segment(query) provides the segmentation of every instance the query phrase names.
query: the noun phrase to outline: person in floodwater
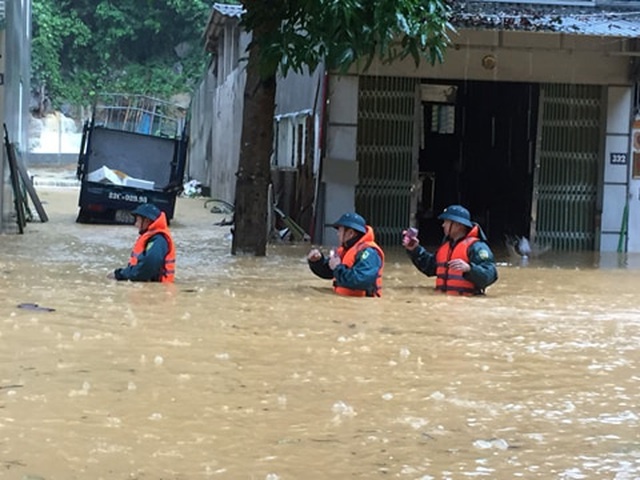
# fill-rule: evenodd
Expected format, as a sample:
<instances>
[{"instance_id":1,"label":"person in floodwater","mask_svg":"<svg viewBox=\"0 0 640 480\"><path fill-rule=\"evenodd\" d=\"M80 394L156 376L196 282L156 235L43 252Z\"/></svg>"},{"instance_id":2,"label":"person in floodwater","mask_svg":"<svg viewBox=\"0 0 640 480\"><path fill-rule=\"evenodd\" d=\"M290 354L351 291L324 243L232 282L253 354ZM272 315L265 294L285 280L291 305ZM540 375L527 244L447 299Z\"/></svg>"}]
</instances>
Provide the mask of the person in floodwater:
<instances>
[{"instance_id":1,"label":"person in floodwater","mask_svg":"<svg viewBox=\"0 0 640 480\"><path fill-rule=\"evenodd\" d=\"M367 224L363 217L356 213L344 213L332 226L337 229L339 246L336 251L332 251L329 257L325 257L316 247L310 251L307 258L310 269L316 275L325 279L333 279L333 286L335 293L348 296L365 297L380 297L382 288L382 277L384 262L384 254L382 250L376 243L373 229Z\"/></svg>"},{"instance_id":2,"label":"person in floodwater","mask_svg":"<svg viewBox=\"0 0 640 480\"><path fill-rule=\"evenodd\" d=\"M403 232L402 244L407 251L414 265L423 273L428 276L436 276L435 290L454 295L475 295L484 294L486 288L497 280L498 276L494 256L486 242L486 236L479 225L471 221L470 214L467 209L459 205L453 205L446 208L438 218L443 221L444 240L435 254L428 252L424 247L420 245L417 237L408 231Z\"/></svg>"},{"instance_id":3,"label":"person in floodwater","mask_svg":"<svg viewBox=\"0 0 640 480\"><path fill-rule=\"evenodd\" d=\"M131 212L135 219L134 225L138 230L140 235L133 247L127 267L117 269L109 273L107 277L119 280L168 282L173 282L175 274L175 246L168 225L165 213L152 204L148 203L140 205Z\"/></svg>"}]
</instances>

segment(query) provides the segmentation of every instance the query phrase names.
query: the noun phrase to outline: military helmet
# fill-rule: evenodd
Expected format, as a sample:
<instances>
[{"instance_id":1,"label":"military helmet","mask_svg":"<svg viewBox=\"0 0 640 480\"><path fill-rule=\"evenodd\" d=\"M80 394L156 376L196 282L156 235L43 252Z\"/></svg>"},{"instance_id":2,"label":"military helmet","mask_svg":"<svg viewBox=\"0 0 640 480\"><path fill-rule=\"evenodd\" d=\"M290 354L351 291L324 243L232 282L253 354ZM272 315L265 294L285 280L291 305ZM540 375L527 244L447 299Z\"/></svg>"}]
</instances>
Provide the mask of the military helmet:
<instances>
[{"instance_id":1,"label":"military helmet","mask_svg":"<svg viewBox=\"0 0 640 480\"><path fill-rule=\"evenodd\" d=\"M362 233L366 233L366 223L363 217L356 213L344 213L333 225L334 228L339 228L337 227L342 226L346 228L350 228L358 232Z\"/></svg>"},{"instance_id":2,"label":"military helmet","mask_svg":"<svg viewBox=\"0 0 640 480\"><path fill-rule=\"evenodd\" d=\"M451 205L444 209L444 210L438 217L438 219L443 220L448 220L456 222L468 227L473 227L470 214L468 210L460 205Z\"/></svg>"},{"instance_id":3,"label":"military helmet","mask_svg":"<svg viewBox=\"0 0 640 480\"><path fill-rule=\"evenodd\" d=\"M149 203L145 203L138 206L130 213L135 216L140 216L152 220L156 220L160 216L161 212L154 204Z\"/></svg>"}]
</instances>

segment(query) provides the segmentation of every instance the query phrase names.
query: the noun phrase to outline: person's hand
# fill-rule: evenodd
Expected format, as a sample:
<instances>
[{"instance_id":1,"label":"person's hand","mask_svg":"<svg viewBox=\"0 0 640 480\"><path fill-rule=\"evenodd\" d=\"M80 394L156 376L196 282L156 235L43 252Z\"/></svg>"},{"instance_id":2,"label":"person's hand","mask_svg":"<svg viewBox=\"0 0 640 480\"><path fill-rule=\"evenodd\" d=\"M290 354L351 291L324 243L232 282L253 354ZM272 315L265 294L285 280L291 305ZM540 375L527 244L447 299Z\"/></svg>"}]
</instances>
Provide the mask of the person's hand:
<instances>
[{"instance_id":1,"label":"person's hand","mask_svg":"<svg viewBox=\"0 0 640 480\"><path fill-rule=\"evenodd\" d=\"M401 233L403 234L402 243L403 247L409 251L413 251L414 250L418 247L419 243L419 239L415 236L408 235L408 230L405 230Z\"/></svg>"},{"instance_id":2,"label":"person's hand","mask_svg":"<svg viewBox=\"0 0 640 480\"><path fill-rule=\"evenodd\" d=\"M113 271L111 271L105 276L109 279L115 279L115 272Z\"/></svg>"},{"instance_id":3,"label":"person's hand","mask_svg":"<svg viewBox=\"0 0 640 480\"><path fill-rule=\"evenodd\" d=\"M342 263L340 256L336 254L336 253L332 251L330 258L329 257L328 265L331 270L333 270L339 265Z\"/></svg>"},{"instance_id":4,"label":"person's hand","mask_svg":"<svg viewBox=\"0 0 640 480\"><path fill-rule=\"evenodd\" d=\"M448 262L448 267L451 269L455 270L459 270L463 272L466 272L470 271L471 267L467 262L461 259L453 259Z\"/></svg>"},{"instance_id":5,"label":"person's hand","mask_svg":"<svg viewBox=\"0 0 640 480\"><path fill-rule=\"evenodd\" d=\"M313 262L315 262L319 260L323 257L323 254L316 248L315 248L311 250L310 251L307 256L308 261Z\"/></svg>"}]
</instances>

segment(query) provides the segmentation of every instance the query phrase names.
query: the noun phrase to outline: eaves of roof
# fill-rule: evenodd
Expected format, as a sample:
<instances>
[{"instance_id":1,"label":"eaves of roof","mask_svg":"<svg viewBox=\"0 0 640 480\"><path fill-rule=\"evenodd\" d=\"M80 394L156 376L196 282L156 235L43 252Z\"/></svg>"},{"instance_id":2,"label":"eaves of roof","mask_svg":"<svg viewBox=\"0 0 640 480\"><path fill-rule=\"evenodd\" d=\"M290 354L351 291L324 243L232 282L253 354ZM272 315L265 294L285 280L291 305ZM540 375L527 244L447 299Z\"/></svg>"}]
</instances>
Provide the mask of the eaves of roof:
<instances>
[{"instance_id":1,"label":"eaves of roof","mask_svg":"<svg viewBox=\"0 0 640 480\"><path fill-rule=\"evenodd\" d=\"M218 13L223 16L231 17L240 18L244 12L243 6L241 5L226 4L218 3L213 3L213 11Z\"/></svg>"},{"instance_id":2,"label":"eaves of roof","mask_svg":"<svg viewBox=\"0 0 640 480\"><path fill-rule=\"evenodd\" d=\"M209 52L215 52L216 50L218 39L225 23L231 20L239 21L244 11L243 7L240 5L214 3L206 26L204 34L205 50Z\"/></svg>"},{"instance_id":3,"label":"eaves of roof","mask_svg":"<svg viewBox=\"0 0 640 480\"><path fill-rule=\"evenodd\" d=\"M640 37L640 1L619 0L602 6L589 6L559 5L560 2L547 4L522 3L499 1L449 1L452 8L451 24L456 28L461 28L540 32L554 32L578 35L609 36L628 38ZM244 12L242 5L214 3L206 31L206 49L212 51L223 23L230 19L240 19Z\"/></svg>"},{"instance_id":4,"label":"eaves of roof","mask_svg":"<svg viewBox=\"0 0 640 480\"><path fill-rule=\"evenodd\" d=\"M555 32L580 35L610 36L631 38L640 37L640 2L629 2L629 5L603 7L543 5L516 3L473 1L459 2L451 2L452 10L451 24L456 28L466 28L521 31Z\"/></svg>"}]
</instances>

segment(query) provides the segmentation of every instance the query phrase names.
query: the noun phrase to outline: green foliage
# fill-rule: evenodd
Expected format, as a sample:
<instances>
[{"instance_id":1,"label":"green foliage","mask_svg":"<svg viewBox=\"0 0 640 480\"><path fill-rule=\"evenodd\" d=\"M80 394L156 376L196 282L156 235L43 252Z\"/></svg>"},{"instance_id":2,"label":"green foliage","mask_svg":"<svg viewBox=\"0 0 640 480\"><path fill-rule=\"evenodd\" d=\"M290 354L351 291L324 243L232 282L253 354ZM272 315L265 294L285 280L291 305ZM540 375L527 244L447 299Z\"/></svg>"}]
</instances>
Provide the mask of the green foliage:
<instances>
[{"instance_id":1,"label":"green foliage","mask_svg":"<svg viewBox=\"0 0 640 480\"><path fill-rule=\"evenodd\" d=\"M210 10L210 2L203 0L120 0L116 2L109 0L33 0L32 84L36 89L43 86L54 105L65 102L89 104L91 94L104 91L143 94L166 98L172 94L192 90L194 83L203 72L206 64L206 57L202 44L202 36ZM181 44L189 45L190 51L180 59L174 49Z\"/></svg>"},{"instance_id":2,"label":"green foliage","mask_svg":"<svg viewBox=\"0 0 640 480\"><path fill-rule=\"evenodd\" d=\"M314 68L323 60L329 68L346 71L356 63L361 70L365 71L376 57L387 63L410 56L417 65L423 57L433 64L443 61L445 48L449 44L448 31L454 30L449 22L450 6L443 0L242 0L246 11L242 21L245 28L254 32L254 40L260 44L261 73L266 77L273 75L279 67L284 75L290 70L301 72L304 66Z\"/></svg>"}]
</instances>

